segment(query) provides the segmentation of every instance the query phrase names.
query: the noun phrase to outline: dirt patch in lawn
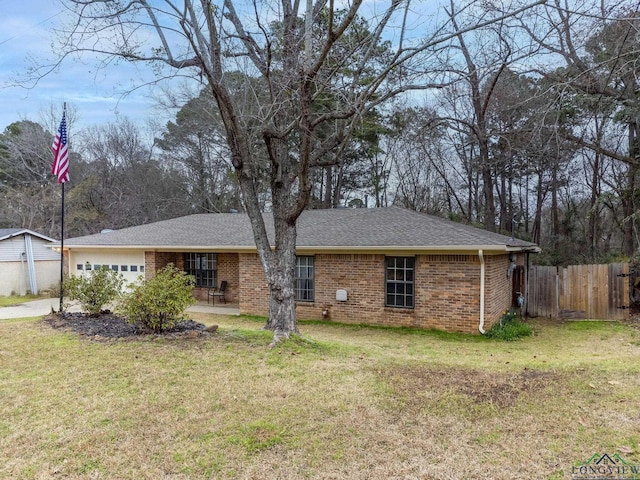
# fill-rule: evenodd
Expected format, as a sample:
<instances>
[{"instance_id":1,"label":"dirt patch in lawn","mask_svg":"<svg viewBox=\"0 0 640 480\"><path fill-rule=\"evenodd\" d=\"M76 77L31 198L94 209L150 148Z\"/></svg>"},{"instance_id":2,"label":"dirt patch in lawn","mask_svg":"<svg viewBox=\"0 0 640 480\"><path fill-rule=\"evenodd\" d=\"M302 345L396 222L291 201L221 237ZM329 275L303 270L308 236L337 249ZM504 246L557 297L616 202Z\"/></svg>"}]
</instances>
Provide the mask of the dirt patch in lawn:
<instances>
[{"instance_id":1,"label":"dirt patch in lawn","mask_svg":"<svg viewBox=\"0 0 640 480\"><path fill-rule=\"evenodd\" d=\"M129 324L126 319L111 312L107 311L97 315L93 316L82 313L68 313L47 315L42 322L55 329L60 329L77 333L84 337L100 341L105 341L117 339L138 338L142 337L194 338L207 336L218 328L217 326L207 327L203 324L190 320L185 320L178 323L172 328L161 333L157 333L141 324Z\"/></svg>"},{"instance_id":2,"label":"dirt patch in lawn","mask_svg":"<svg viewBox=\"0 0 640 480\"><path fill-rule=\"evenodd\" d=\"M560 375L554 373L525 368L519 373L488 372L480 370L456 369L447 368L437 369L413 367L404 367L387 372L389 376L385 379L391 386L396 395L404 399L407 408L418 407L431 399L435 400L445 394L461 394L469 398L476 404L483 404L490 403L502 408L514 406L516 402L522 395L536 393L560 382Z\"/></svg>"}]
</instances>

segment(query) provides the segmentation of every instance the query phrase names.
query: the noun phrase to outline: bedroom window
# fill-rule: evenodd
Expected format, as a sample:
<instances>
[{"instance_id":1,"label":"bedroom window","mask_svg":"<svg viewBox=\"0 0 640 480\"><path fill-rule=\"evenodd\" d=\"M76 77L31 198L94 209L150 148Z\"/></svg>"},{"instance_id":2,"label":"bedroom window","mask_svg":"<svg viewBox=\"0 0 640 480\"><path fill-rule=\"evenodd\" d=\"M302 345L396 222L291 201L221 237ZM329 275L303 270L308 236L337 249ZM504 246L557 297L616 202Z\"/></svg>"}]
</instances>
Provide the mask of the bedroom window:
<instances>
[{"instance_id":1,"label":"bedroom window","mask_svg":"<svg viewBox=\"0 0 640 480\"><path fill-rule=\"evenodd\" d=\"M184 260L184 269L186 273L195 277L195 287L215 287L217 284L217 255L214 253L204 253L194 252L192 253L186 253Z\"/></svg>"},{"instance_id":2,"label":"bedroom window","mask_svg":"<svg viewBox=\"0 0 640 480\"><path fill-rule=\"evenodd\" d=\"M386 306L404 308L414 308L414 283L415 261L415 257L386 257Z\"/></svg>"},{"instance_id":3,"label":"bedroom window","mask_svg":"<svg viewBox=\"0 0 640 480\"><path fill-rule=\"evenodd\" d=\"M309 302L314 302L314 256L296 256L295 279L295 291L296 301Z\"/></svg>"}]
</instances>

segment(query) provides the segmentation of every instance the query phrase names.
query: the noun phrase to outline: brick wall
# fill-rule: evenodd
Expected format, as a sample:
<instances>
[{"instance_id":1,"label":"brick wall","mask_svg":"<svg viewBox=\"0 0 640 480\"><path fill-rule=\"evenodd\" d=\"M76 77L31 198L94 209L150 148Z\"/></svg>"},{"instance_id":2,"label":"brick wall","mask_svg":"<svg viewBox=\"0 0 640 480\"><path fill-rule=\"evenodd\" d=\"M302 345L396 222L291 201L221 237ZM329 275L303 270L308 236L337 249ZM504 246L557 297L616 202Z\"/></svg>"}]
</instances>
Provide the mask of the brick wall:
<instances>
[{"instance_id":1,"label":"brick wall","mask_svg":"<svg viewBox=\"0 0 640 480\"><path fill-rule=\"evenodd\" d=\"M239 288L240 284L239 279L239 254L235 253L217 253L217 273L218 287L222 281L227 281L228 283L227 289L225 294L225 298L228 303L238 303L239 299ZM206 299L206 290L205 292L205 301Z\"/></svg>"},{"instance_id":2,"label":"brick wall","mask_svg":"<svg viewBox=\"0 0 640 480\"><path fill-rule=\"evenodd\" d=\"M265 275L257 254L251 254L241 253L238 255L239 265L239 283L240 287L239 298L240 313L252 315L261 315L266 316L268 313L268 297L269 293Z\"/></svg>"},{"instance_id":3,"label":"brick wall","mask_svg":"<svg viewBox=\"0 0 640 480\"><path fill-rule=\"evenodd\" d=\"M507 255L485 257L485 281L486 285L485 294L485 330L498 321L504 312L512 306L512 289L513 283L511 277L507 278L507 271L509 264L509 257Z\"/></svg>"},{"instance_id":4,"label":"brick wall","mask_svg":"<svg viewBox=\"0 0 640 480\"><path fill-rule=\"evenodd\" d=\"M174 264L177 268L182 269L184 268L184 262L182 253L172 252L167 252L145 251L145 279L149 279L155 276L156 272L167 266L170 263Z\"/></svg>"},{"instance_id":5,"label":"brick wall","mask_svg":"<svg viewBox=\"0 0 640 480\"><path fill-rule=\"evenodd\" d=\"M480 262L477 255L416 255L415 309L385 307L385 255L359 254L337 255L318 254L314 256L315 282L315 302L298 302L297 312L300 319L322 319L322 310L329 309L329 319L347 323L359 323L427 328L474 333L478 332L479 316ZM239 262L241 290L239 300L241 312L247 314L266 315L268 310L268 288L257 254L240 254ZM508 255L496 256L485 256L485 323L487 327L499 319L502 312L511 305L511 285L506 276ZM335 295L337 289L345 289L348 293L348 301L336 302Z\"/></svg>"}]
</instances>

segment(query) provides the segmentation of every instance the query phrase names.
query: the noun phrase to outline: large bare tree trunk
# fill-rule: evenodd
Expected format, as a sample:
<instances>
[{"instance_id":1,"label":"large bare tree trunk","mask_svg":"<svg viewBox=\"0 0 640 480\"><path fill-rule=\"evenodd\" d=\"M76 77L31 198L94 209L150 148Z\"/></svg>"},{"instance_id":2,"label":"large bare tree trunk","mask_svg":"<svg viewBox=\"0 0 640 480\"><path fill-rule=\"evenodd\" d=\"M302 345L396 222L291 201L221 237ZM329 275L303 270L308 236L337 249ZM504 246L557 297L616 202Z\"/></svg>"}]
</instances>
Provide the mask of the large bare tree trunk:
<instances>
[{"instance_id":1,"label":"large bare tree trunk","mask_svg":"<svg viewBox=\"0 0 640 480\"><path fill-rule=\"evenodd\" d=\"M277 235L274 255L267 279L270 294L269 301L269 317L265 328L274 332L274 343L289 337L293 333L298 333L296 318L296 307L294 286L295 270L295 260L296 226L282 219L277 219L281 224L276 229Z\"/></svg>"}]
</instances>

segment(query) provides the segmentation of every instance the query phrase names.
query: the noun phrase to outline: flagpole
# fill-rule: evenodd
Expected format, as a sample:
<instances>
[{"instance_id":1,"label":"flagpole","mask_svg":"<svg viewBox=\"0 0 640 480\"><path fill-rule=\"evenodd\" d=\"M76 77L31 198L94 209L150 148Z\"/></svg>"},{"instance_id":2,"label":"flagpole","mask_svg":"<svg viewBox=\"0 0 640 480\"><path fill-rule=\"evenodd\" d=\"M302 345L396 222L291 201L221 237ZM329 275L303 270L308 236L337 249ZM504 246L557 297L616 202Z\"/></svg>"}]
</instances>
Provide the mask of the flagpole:
<instances>
[{"instance_id":1,"label":"flagpole","mask_svg":"<svg viewBox=\"0 0 640 480\"><path fill-rule=\"evenodd\" d=\"M64 288L63 284L64 280L64 216L65 210L64 206L65 202L65 184L64 181L61 185L61 250L60 273L60 287L59 308L59 312L63 314L63 306Z\"/></svg>"},{"instance_id":2,"label":"flagpole","mask_svg":"<svg viewBox=\"0 0 640 480\"><path fill-rule=\"evenodd\" d=\"M64 313L64 185L69 179L69 151L67 145L67 125L66 121L67 111L67 102L64 102L62 108L62 118L58 132L51 148L53 152L53 164L51 172L58 177L58 182L62 190L60 206L60 313Z\"/></svg>"}]
</instances>

